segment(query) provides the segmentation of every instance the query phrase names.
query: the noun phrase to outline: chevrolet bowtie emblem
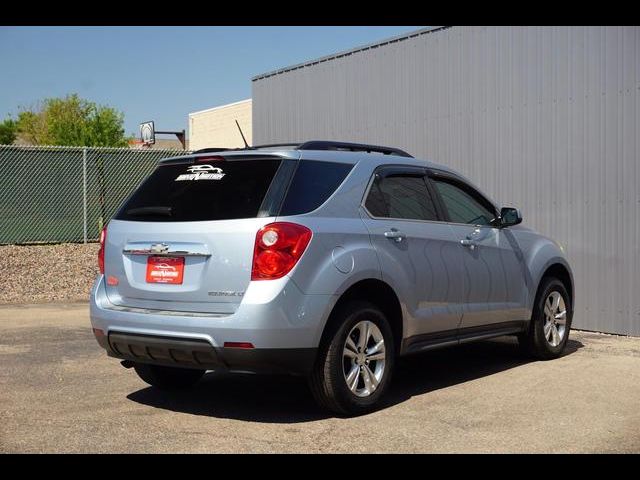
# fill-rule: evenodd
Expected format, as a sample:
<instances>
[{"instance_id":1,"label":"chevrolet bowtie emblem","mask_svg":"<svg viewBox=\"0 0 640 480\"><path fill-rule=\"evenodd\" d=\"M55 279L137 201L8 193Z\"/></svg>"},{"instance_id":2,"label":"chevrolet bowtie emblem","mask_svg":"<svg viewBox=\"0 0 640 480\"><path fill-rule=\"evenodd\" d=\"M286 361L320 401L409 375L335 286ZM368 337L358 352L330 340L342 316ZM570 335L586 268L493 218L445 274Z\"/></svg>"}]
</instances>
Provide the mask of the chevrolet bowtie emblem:
<instances>
[{"instance_id":1,"label":"chevrolet bowtie emblem","mask_svg":"<svg viewBox=\"0 0 640 480\"><path fill-rule=\"evenodd\" d=\"M152 244L150 248L151 252L154 253L158 254L167 253L169 249L169 245L162 243L158 243L160 244Z\"/></svg>"}]
</instances>

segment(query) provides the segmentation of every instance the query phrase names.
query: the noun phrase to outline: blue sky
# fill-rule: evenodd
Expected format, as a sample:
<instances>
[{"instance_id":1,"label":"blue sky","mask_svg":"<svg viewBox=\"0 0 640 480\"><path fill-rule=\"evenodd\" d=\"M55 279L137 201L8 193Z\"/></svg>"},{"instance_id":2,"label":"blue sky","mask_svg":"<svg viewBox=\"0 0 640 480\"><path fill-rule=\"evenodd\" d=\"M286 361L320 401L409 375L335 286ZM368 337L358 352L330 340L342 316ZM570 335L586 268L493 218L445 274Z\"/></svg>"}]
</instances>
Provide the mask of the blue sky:
<instances>
[{"instance_id":1,"label":"blue sky","mask_svg":"<svg viewBox=\"0 0 640 480\"><path fill-rule=\"evenodd\" d=\"M157 130L187 129L187 113L247 98L251 95L251 77L261 73L404 33L419 28L415 26L395 27L336 26L332 27L0 27L0 121L11 114L15 117L21 106L29 107L42 98L76 93L100 104L107 104L124 112L126 133L137 133L140 121L155 120Z\"/></svg>"}]
</instances>

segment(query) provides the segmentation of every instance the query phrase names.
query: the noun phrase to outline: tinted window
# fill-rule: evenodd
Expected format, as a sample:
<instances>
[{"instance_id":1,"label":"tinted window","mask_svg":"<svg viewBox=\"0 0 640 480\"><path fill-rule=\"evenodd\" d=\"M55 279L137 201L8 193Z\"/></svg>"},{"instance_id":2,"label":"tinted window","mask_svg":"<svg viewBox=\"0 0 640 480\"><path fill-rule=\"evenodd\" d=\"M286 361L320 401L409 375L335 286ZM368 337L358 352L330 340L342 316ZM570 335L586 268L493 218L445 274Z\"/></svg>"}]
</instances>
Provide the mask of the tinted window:
<instances>
[{"instance_id":1,"label":"tinted window","mask_svg":"<svg viewBox=\"0 0 640 480\"><path fill-rule=\"evenodd\" d=\"M281 162L278 158L235 161L220 161L208 163L161 165L147 178L118 212L115 218L122 220L167 222L235 219L256 217L271 182Z\"/></svg>"},{"instance_id":2,"label":"tinted window","mask_svg":"<svg viewBox=\"0 0 640 480\"><path fill-rule=\"evenodd\" d=\"M437 216L434 203L428 190L423 176L419 175L397 174L399 175L377 176L371 188L365 204L366 208L373 216L380 217L398 218L424 220L437 220Z\"/></svg>"},{"instance_id":3,"label":"tinted window","mask_svg":"<svg viewBox=\"0 0 640 480\"><path fill-rule=\"evenodd\" d=\"M454 183L441 179L432 179L445 205L451 222L479 225L489 225L495 217L493 210L484 199L469 190L461 188Z\"/></svg>"},{"instance_id":4,"label":"tinted window","mask_svg":"<svg viewBox=\"0 0 640 480\"><path fill-rule=\"evenodd\" d=\"M351 170L354 165L341 163L305 160L301 160L295 173L280 212L281 216L307 213L314 210L324 203L343 181Z\"/></svg>"}]
</instances>

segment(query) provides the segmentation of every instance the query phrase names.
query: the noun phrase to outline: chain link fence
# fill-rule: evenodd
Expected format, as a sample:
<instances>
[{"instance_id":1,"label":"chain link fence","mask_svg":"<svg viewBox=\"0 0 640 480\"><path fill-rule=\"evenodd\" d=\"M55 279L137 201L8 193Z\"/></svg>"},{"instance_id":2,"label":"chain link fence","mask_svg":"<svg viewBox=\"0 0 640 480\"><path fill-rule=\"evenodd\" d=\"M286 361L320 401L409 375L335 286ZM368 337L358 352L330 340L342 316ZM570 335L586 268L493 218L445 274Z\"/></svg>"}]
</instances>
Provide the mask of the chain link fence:
<instances>
[{"instance_id":1,"label":"chain link fence","mask_svg":"<svg viewBox=\"0 0 640 480\"><path fill-rule=\"evenodd\" d=\"M144 178L154 169L159 159L172 156L185 155L191 152L178 150L139 150L123 148L83 147L14 146L0 145L0 244L50 243L67 242L85 242L97 240L102 227L112 216L123 201Z\"/></svg>"}]
</instances>

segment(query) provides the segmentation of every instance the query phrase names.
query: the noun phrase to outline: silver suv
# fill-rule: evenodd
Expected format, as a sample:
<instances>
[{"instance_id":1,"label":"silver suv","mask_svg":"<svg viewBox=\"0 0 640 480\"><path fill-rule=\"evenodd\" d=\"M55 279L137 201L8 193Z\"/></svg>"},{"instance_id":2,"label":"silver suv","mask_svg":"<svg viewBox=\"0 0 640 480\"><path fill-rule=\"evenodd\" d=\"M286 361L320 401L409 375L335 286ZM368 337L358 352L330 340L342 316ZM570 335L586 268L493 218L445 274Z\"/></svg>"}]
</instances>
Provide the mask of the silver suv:
<instances>
[{"instance_id":1,"label":"silver suv","mask_svg":"<svg viewBox=\"0 0 640 480\"><path fill-rule=\"evenodd\" d=\"M191 386L209 370L240 372L297 374L307 376L314 396L322 406L340 414L361 414L375 407L388 390L396 357L503 335L516 335L524 349L541 360L559 357L567 342L573 313L573 277L561 245L521 225L522 218L516 208L500 208L467 179L446 167L415 158L395 148L336 142L313 141L297 145L264 146L238 150L209 149L187 156L167 159L132 193L102 233L99 257L100 273L91 292L91 322L98 343L152 386L165 390Z\"/></svg>"}]
</instances>

